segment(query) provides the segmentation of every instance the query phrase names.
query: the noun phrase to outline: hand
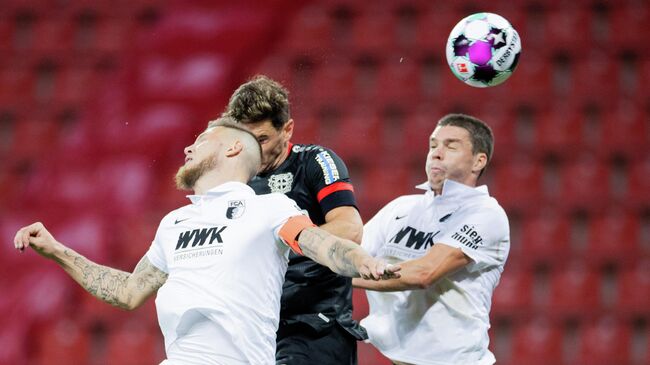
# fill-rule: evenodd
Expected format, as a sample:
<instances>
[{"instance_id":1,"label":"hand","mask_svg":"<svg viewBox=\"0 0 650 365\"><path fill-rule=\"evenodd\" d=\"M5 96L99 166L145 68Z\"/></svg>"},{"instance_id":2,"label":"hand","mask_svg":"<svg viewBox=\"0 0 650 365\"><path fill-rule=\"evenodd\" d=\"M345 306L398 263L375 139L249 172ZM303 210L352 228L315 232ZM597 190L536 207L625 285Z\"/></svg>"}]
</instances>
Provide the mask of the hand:
<instances>
[{"instance_id":1,"label":"hand","mask_svg":"<svg viewBox=\"0 0 650 365\"><path fill-rule=\"evenodd\" d=\"M364 255L360 263L357 268L361 278L369 280L380 280L395 279L401 276L399 272L402 268L398 265L387 264L385 261L373 258L373 257Z\"/></svg>"},{"instance_id":2,"label":"hand","mask_svg":"<svg viewBox=\"0 0 650 365\"><path fill-rule=\"evenodd\" d=\"M50 258L54 257L57 250L61 245L49 232L42 223L38 222L22 228L16 233L14 240L14 247L22 252L26 247L30 246L38 253L45 257Z\"/></svg>"}]
</instances>

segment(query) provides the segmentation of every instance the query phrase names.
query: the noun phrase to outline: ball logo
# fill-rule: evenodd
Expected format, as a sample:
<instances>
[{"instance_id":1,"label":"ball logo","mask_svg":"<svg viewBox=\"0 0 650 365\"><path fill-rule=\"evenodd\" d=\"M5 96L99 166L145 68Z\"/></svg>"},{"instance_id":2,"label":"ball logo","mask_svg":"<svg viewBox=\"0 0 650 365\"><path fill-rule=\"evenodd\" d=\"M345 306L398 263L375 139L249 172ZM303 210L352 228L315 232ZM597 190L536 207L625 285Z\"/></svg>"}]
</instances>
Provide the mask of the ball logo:
<instances>
[{"instance_id":1,"label":"ball logo","mask_svg":"<svg viewBox=\"0 0 650 365\"><path fill-rule=\"evenodd\" d=\"M463 63L458 63L457 65L456 63L457 70L458 72L463 73L467 73L468 71L467 64Z\"/></svg>"},{"instance_id":2,"label":"ball logo","mask_svg":"<svg viewBox=\"0 0 650 365\"><path fill-rule=\"evenodd\" d=\"M228 207L226 213L226 217L229 219L235 219L240 218L243 214L245 210L245 202L241 200L235 200L233 201L229 201L228 203Z\"/></svg>"}]
</instances>

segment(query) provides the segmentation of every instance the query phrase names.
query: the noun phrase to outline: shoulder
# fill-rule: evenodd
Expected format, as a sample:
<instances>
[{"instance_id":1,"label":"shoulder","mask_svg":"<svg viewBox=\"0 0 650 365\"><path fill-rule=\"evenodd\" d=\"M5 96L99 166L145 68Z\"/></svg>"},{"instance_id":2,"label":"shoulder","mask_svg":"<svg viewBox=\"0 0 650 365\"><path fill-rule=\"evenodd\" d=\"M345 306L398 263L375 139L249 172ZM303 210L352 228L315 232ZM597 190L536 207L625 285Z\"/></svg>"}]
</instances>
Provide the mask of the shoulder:
<instances>
[{"instance_id":1,"label":"shoulder","mask_svg":"<svg viewBox=\"0 0 650 365\"><path fill-rule=\"evenodd\" d=\"M488 195L486 195L478 198L466 201L466 203L461 205L460 212L467 215L478 216L482 220L495 224L506 226L509 224L507 214L503 208L496 199Z\"/></svg>"},{"instance_id":2,"label":"shoulder","mask_svg":"<svg viewBox=\"0 0 650 365\"><path fill-rule=\"evenodd\" d=\"M187 210L189 206L190 205L185 205L185 206L175 209L166 214L160 221L160 225L173 225L175 221L176 220L180 218L181 219L186 216Z\"/></svg>"},{"instance_id":3,"label":"shoulder","mask_svg":"<svg viewBox=\"0 0 650 365\"><path fill-rule=\"evenodd\" d=\"M416 194L412 195L404 195L396 198L385 205L378 213L378 215L395 215L400 216L408 213L421 202L423 198L422 194Z\"/></svg>"},{"instance_id":4,"label":"shoulder","mask_svg":"<svg viewBox=\"0 0 650 365\"><path fill-rule=\"evenodd\" d=\"M292 148L292 152L306 159L316 158L319 156L340 159L340 158L332 149L325 147L321 145L313 144L294 144Z\"/></svg>"}]
</instances>

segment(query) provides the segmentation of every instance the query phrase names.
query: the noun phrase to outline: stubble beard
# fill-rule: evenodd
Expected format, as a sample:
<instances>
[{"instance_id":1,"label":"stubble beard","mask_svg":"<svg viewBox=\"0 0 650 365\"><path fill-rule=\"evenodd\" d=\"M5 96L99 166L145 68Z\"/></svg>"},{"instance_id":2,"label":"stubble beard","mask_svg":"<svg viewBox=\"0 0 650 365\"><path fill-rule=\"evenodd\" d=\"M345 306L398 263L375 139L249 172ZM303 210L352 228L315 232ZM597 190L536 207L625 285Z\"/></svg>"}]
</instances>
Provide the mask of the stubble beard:
<instances>
[{"instance_id":1,"label":"stubble beard","mask_svg":"<svg viewBox=\"0 0 650 365\"><path fill-rule=\"evenodd\" d=\"M204 174L215 167L217 163L215 156L211 158L207 158L202 161L198 164L194 166L188 167L184 165L180 167L175 176L176 187L180 190L193 190L196 183Z\"/></svg>"}]
</instances>

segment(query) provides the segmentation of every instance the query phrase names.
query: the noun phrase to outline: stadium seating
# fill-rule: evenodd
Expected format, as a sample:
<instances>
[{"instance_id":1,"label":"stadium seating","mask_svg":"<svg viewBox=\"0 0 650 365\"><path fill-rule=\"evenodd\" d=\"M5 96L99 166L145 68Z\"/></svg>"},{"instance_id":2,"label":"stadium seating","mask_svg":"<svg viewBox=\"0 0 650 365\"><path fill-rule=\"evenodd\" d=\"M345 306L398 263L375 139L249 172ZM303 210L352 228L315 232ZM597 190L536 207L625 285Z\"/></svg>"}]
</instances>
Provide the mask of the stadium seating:
<instances>
[{"instance_id":1,"label":"stadium seating","mask_svg":"<svg viewBox=\"0 0 650 365\"><path fill-rule=\"evenodd\" d=\"M444 112L467 112L489 122L496 136L495 157L482 180L511 216L512 250L492 306L496 334L492 339L500 364L650 364L648 260L650 256L650 159L645 154L649 141L650 54L644 47L650 8L645 1L602 2L589 0L496 2L491 10L507 17L522 36L523 52L516 73L503 85L485 90L464 86L448 70L443 49L446 36L457 21L471 12L483 10L478 2L380 1L367 4L351 0L316 0L304 2L246 0L237 2L133 0L53 3L47 0L7 0L0 11L0 207L0 234L10 238L17 228L36 219L44 220L60 239L94 259L129 271L147 248L159 219L169 210L187 202L170 181L182 159L182 149L208 121L221 112L233 88L256 72L283 80L291 91L296 143L319 143L334 149L348 164L364 221L399 194L419 193L412 186L424 180L423 168L428 138ZM28 253L18 256L8 247L0 248L0 364L158 363L162 357L161 340L153 316L127 316L87 295L55 267ZM359 365L391 363L370 345L359 343ZM368 312L364 292L355 290L355 319Z\"/></svg>"},{"instance_id":2,"label":"stadium seating","mask_svg":"<svg viewBox=\"0 0 650 365\"><path fill-rule=\"evenodd\" d=\"M514 331L512 338L513 338L512 351L510 355L511 364L543 365L548 364L563 364L563 353L564 337L563 328L550 318L538 315L518 324Z\"/></svg>"}]
</instances>

